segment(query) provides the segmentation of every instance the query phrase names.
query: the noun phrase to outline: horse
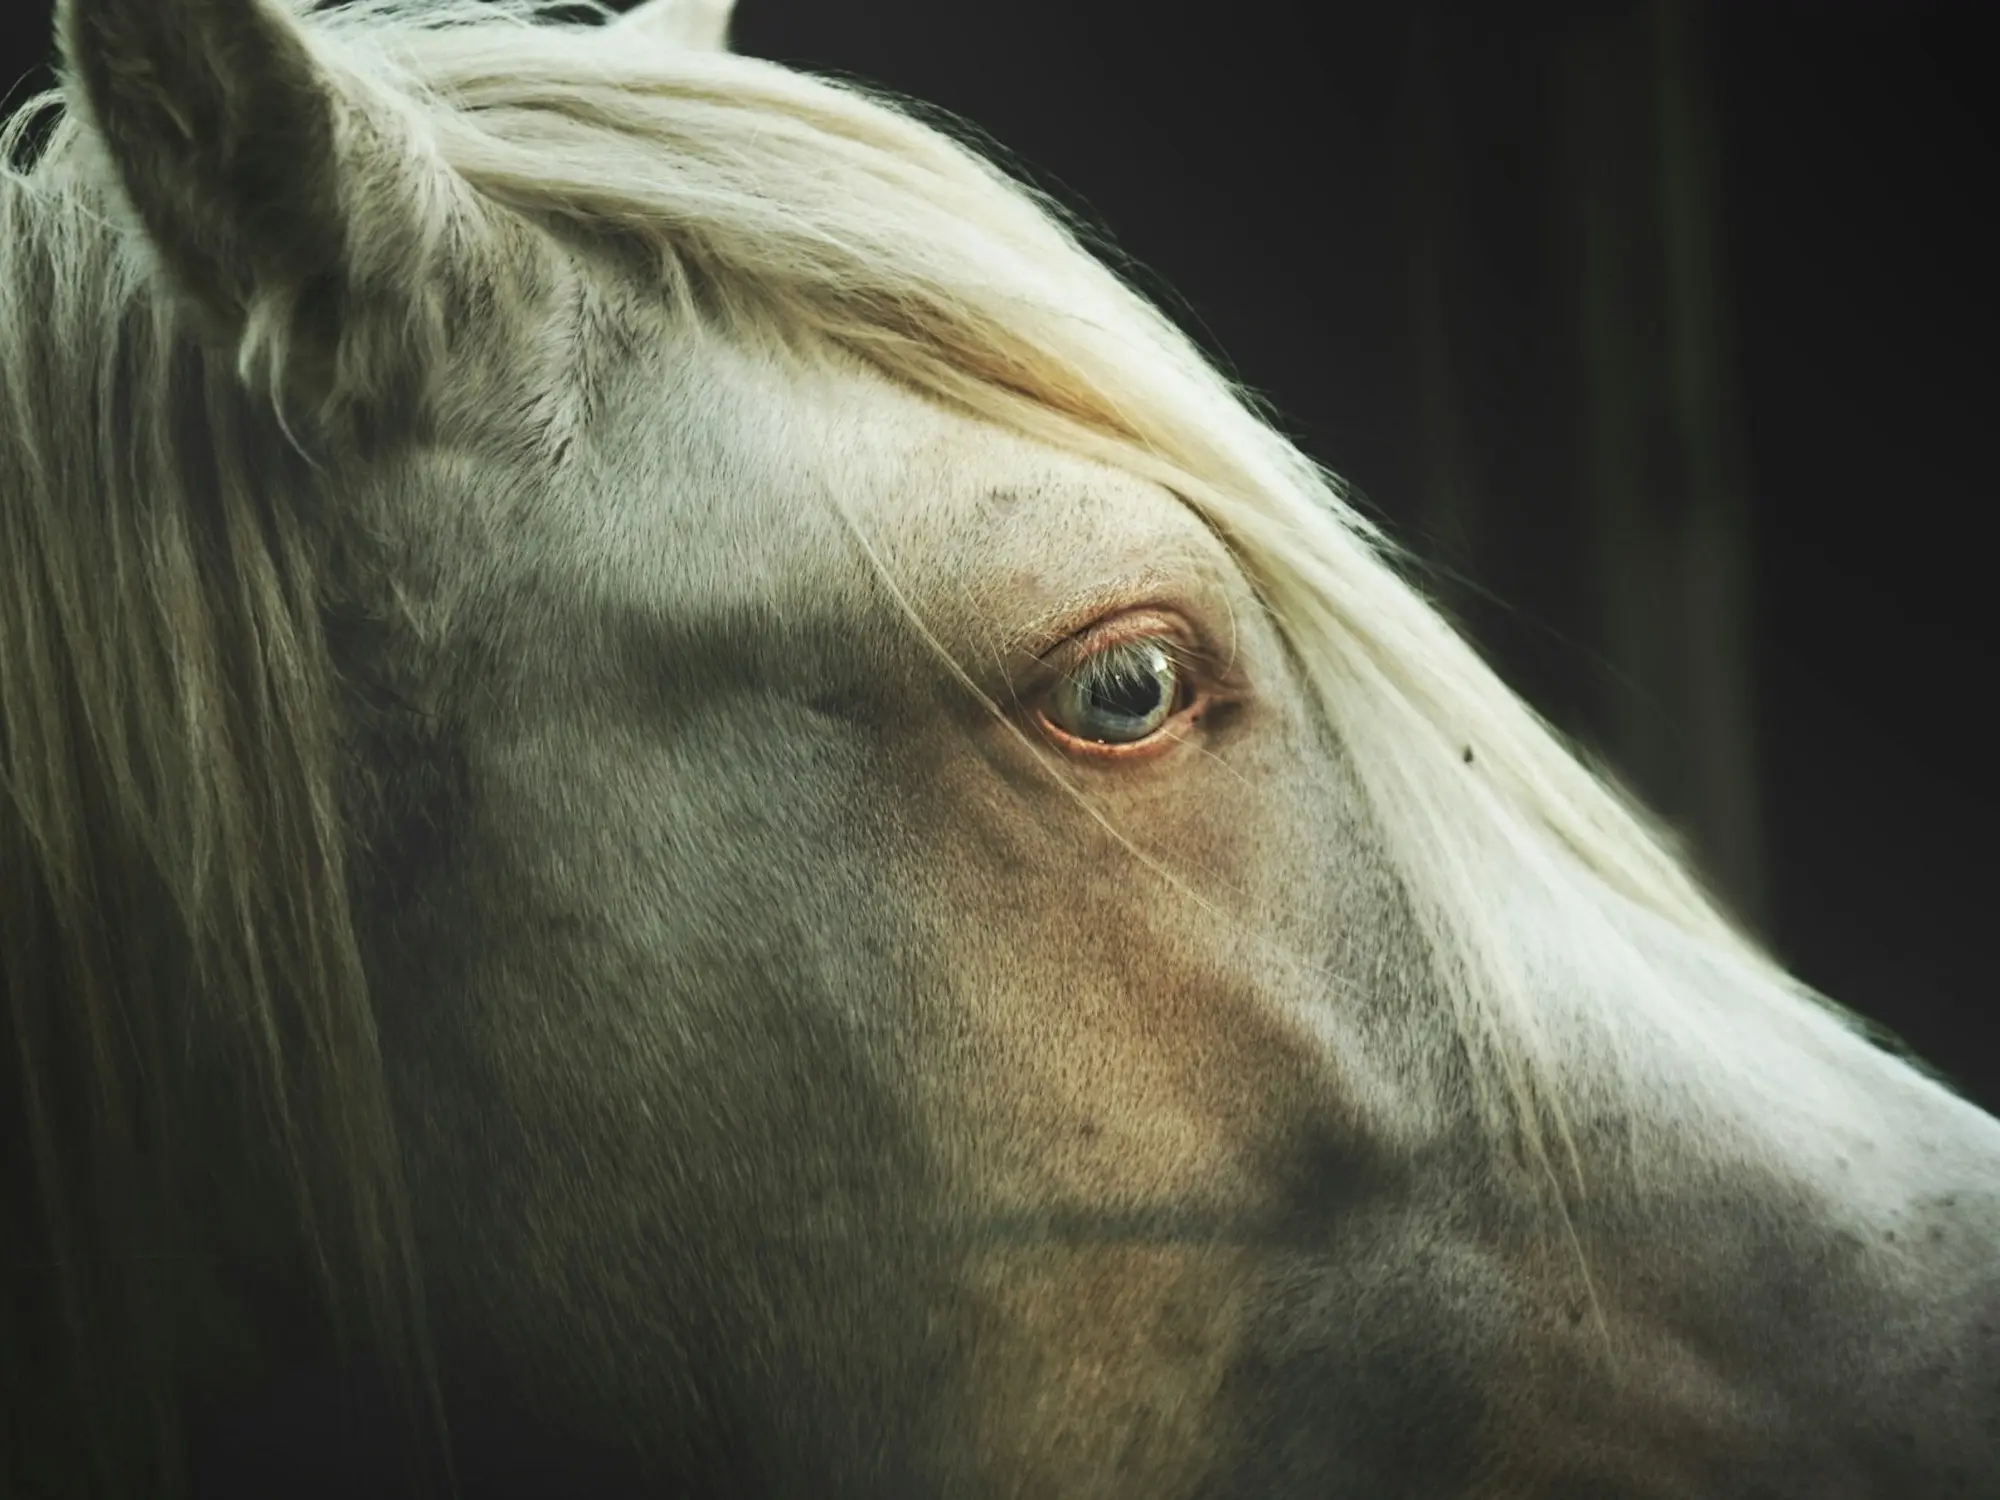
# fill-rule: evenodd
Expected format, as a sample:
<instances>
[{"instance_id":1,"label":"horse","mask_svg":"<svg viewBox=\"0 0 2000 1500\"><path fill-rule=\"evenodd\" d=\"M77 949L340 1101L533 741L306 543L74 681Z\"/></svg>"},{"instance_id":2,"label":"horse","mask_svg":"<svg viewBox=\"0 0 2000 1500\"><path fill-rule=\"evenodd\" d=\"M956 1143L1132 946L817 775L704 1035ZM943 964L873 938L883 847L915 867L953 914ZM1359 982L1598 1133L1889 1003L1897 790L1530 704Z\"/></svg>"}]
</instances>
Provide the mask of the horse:
<instances>
[{"instance_id":1,"label":"horse","mask_svg":"<svg viewBox=\"0 0 2000 1500\"><path fill-rule=\"evenodd\" d=\"M249 1493L1120 1500L1616 1496L1642 1500L2000 1495L2000 1124L1787 972L1706 893L1666 831L1513 695L1425 598L1406 557L1057 209L914 107L730 52L726 4L650 0L619 18L515 0L62 0L60 88L11 118L0 195L0 984L5 990L5 1486L20 1496L228 1494L230 1461L294 1375L329 1425Z\"/></svg>"}]
</instances>

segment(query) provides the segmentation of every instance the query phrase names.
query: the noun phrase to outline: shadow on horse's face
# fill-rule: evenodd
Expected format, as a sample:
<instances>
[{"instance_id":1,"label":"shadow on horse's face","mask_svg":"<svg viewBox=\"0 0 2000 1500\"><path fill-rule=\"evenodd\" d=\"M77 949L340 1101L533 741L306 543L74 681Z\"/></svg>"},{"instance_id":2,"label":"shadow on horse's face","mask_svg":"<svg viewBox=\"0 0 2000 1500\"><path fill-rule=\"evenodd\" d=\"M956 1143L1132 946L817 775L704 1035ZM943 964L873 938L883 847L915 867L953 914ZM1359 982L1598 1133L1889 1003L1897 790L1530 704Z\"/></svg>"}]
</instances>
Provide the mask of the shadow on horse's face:
<instances>
[{"instance_id":1,"label":"shadow on horse's face","mask_svg":"<svg viewBox=\"0 0 2000 1500\"><path fill-rule=\"evenodd\" d=\"M496 77L539 67L535 39L501 26L460 44L406 34L459 70L419 103L363 90L364 60L250 0L74 0L65 10L75 92L176 294L328 434L329 521L389 559L390 642L355 671L423 689L421 734L353 727L397 824L367 831L362 940L468 1494L1201 1500L1479 1496L1768 1497L1992 1495L2000 1481L1999 1127L1800 1001L1675 895L1643 900L1649 845L1576 776L1484 675L1427 666L1432 621L1369 555L1360 602L1275 589L1285 559L1140 473L1174 424L1124 427L1085 313L1122 329L1130 386L1164 410L1243 419L1207 371L1152 387L1134 361L1192 359L1101 286L1026 203L879 108L767 71L670 59L617 93L623 59L570 38L546 100L479 102ZM944 247L875 287L839 232L807 227L817 179L841 174L915 224L931 189L985 227L921 218ZM1054 370L1035 399L1131 458L1112 467L961 412L950 391L1019 394L1025 349ZM1482 955L1523 1005L1472 1015L1476 962L1439 935L1437 889L1484 914ZM1559 1151L1495 1140L1491 1091L1523 1054L1547 1075L1521 1096ZM650 180L697 183L648 256L627 256ZM1311 673L1342 618L1356 622L1352 703ZM698 160L699 132L645 137L642 104L741 134ZM578 177L522 211L530 149ZM1431 780L1386 775L1382 744L1426 755L1451 737ZM1338 528L1289 489L1301 549ZM1267 438L1225 425L1213 443L1256 455ZM1491 1045L1501 1025L1539 1033L1521 1055Z\"/></svg>"}]
</instances>

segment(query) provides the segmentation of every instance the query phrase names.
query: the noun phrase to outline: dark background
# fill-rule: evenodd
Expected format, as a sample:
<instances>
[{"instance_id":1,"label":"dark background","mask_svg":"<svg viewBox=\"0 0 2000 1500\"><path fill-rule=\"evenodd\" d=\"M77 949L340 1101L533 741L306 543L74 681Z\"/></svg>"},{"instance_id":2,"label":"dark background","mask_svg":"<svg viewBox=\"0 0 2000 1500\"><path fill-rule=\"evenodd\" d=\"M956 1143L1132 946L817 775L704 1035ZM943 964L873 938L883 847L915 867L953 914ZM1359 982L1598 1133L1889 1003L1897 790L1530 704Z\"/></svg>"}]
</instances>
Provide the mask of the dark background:
<instances>
[{"instance_id":1,"label":"dark background","mask_svg":"<svg viewBox=\"0 0 2000 1500\"><path fill-rule=\"evenodd\" d=\"M1978 4L1629 0L1597 5L1114 4L1104 0L740 0L738 50L858 76L964 115L1005 146L1039 183L1107 229L1204 338L1430 567L1432 589L1519 689L1674 821L1709 877L1807 980L1894 1027L1990 1108L2000 1106L1989 939L2000 806L1990 773L1992 661L1989 439L1995 410L1996 92ZM0 56L10 80L45 60L48 4L8 0Z\"/></svg>"}]
</instances>

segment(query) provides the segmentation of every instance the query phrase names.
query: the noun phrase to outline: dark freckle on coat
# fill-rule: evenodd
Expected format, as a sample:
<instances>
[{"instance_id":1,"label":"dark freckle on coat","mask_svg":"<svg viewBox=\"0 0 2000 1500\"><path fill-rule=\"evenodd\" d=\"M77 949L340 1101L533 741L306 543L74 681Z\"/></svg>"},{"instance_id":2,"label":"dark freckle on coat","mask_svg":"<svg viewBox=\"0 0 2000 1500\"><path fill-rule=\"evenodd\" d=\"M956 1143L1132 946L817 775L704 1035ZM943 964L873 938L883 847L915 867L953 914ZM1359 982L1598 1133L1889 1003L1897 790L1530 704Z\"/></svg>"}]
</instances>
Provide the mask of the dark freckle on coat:
<instances>
[{"instance_id":1,"label":"dark freckle on coat","mask_svg":"<svg viewBox=\"0 0 2000 1500\"><path fill-rule=\"evenodd\" d=\"M1474 763L1474 751L1468 744L1463 751L1463 760L1467 765Z\"/></svg>"}]
</instances>

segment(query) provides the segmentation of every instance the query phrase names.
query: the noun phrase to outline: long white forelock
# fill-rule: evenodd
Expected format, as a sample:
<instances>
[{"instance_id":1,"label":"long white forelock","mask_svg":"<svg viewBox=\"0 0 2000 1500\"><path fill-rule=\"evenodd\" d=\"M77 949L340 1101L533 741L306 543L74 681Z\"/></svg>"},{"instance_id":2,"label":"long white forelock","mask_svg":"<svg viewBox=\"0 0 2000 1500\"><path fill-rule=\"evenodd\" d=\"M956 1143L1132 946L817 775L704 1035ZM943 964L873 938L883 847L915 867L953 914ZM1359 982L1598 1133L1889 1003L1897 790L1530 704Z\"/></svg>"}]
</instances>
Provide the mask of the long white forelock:
<instances>
[{"instance_id":1,"label":"long white forelock","mask_svg":"<svg viewBox=\"0 0 2000 1500\"><path fill-rule=\"evenodd\" d=\"M311 22L342 54L408 93L447 162L490 199L539 219L560 218L652 242L673 286L693 272L724 306L805 340L824 339L942 402L1169 485L1228 539L1298 656L1355 764L1475 1055L1494 1067L1487 1103L1497 1129L1511 1119L1532 1143L1564 1118L1543 997L1557 981L1589 993L1634 997L1678 983L1637 930L1672 934L1767 998L1797 988L1717 910L1662 838L1515 696L1390 564L1382 537L1343 500L1337 484L1252 409L1179 330L1087 251L1051 207L946 134L855 88L702 47L632 47L629 27L532 26L532 0L364 0ZM1559 944L1533 929L1560 923Z\"/></svg>"}]
</instances>

